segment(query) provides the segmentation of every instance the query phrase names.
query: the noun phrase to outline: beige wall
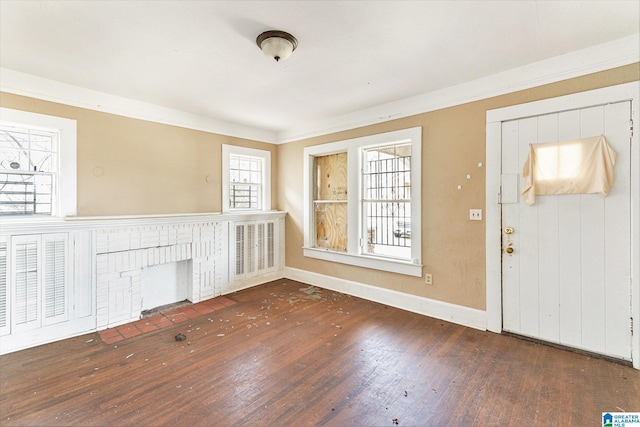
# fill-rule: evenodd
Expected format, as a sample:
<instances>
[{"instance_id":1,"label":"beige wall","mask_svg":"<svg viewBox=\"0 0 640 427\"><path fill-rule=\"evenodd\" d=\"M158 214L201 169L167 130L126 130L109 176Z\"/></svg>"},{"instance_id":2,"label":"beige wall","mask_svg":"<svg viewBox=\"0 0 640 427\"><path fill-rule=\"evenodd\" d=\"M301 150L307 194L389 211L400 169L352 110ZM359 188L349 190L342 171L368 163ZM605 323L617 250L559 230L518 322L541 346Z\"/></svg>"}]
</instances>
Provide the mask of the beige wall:
<instances>
[{"instance_id":1,"label":"beige wall","mask_svg":"<svg viewBox=\"0 0 640 427\"><path fill-rule=\"evenodd\" d=\"M277 160L274 145L124 117L0 92L0 106L77 120L77 152L78 216L221 212L221 144L229 144L269 150L272 154L272 175L277 171ZM272 179L272 207L276 206L278 194L276 180Z\"/></svg>"},{"instance_id":2,"label":"beige wall","mask_svg":"<svg viewBox=\"0 0 640 427\"><path fill-rule=\"evenodd\" d=\"M487 110L633 81L640 79L640 64L628 66L510 94L362 128L280 145L276 148L280 166L277 179L280 184L278 203L279 208L288 212L286 223L286 266L426 297L478 309L485 309L485 222L469 221L469 208L485 208L485 170L477 166L478 162L485 163L485 123ZM306 258L302 255L303 235L303 179L302 160L304 147L405 128L423 126L422 173L422 253L424 268L423 273L432 273L434 283L431 287L424 284L424 279ZM471 174L472 180L466 180L467 174ZM458 184L462 184L462 190L456 190Z\"/></svg>"},{"instance_id":3,"label":"beige wall","mask_svg":"<svg viewBox=\"0 0 640 427\"><path fill-rule=\"evenodd\" d=\"M210 212L221 211L221 143L271 150L272 154L272 208L288 211L286 223L286 265L292 267L480 309L485 307L485 223L468 221L469 208L485 208L485 170L477 167L478 162L485 162L485 115L487 110L636 80L640 80L640 64L636 64L599 73L480 101L371 126L277 146L258 142L159 124L0 92L0 106L75 119L78 125L78 212L79 216ZM422 279L302 257L303 231L302 153L304 147L414 126L423 126L422 228L424 272L433 273L434 286L426 286ZM103 176L95 176L96 167L104 171ZM214 180L207 184L206 176ZM463 190L455 189L461 183Z\"/></svg>"}]
</instances>

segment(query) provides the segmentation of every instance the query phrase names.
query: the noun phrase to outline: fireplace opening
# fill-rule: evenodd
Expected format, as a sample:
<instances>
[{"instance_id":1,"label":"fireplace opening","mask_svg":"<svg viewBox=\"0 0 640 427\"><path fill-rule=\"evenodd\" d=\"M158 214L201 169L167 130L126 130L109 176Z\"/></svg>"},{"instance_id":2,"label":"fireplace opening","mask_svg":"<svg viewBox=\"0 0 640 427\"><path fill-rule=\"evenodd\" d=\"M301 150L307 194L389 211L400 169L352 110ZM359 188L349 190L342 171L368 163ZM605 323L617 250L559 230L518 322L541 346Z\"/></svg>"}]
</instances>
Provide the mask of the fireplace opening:
<instances>
[{"instance_id":1,"label":"fireplace opening","mask_svg":"<svg viewBox=\"0 0 640 427\"><path fill-rule=\"evenodd\" d=\"M184 260L186 261L173 262L151 266L142 269L141 274L141 287L142 309L143 316L148 312L158 312L162 310L166 311L176 304L180 305L188 303L188 287L191 265L191 260Z\"/></svg>"}]
</instances>

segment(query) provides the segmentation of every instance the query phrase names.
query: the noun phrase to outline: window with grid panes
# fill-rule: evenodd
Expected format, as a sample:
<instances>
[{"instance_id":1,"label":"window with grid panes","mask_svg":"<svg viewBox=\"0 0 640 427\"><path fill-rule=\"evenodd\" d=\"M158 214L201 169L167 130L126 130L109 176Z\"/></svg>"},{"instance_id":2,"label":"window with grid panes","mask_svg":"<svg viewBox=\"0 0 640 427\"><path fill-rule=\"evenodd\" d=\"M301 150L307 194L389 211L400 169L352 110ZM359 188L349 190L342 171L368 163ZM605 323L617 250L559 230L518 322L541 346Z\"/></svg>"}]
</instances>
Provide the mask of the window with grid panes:
<instances>
[{"instance_id":1,"label":"window with grid panes","mask_svg":"<svg viewBox=\"0 0 640 427\"><path fill-rule=\"evenodd\" d=\"M262 193L262 166L263 160L260 158L236 155L231 155L229 159L230 189L229 187L229 204L231 209L261 209L262 203L261 197Z\"/></svg>"},{"instance_id":2,"label":"window with grid panes","mask_svg":"<svg viewBox=\"0 0 640 427\"><path fill-rule=\"evenodd\" d=\"M304 150L305 205L304 220L304 256L359 266L417 276L422 276L420 218L421 206L421 128L418 127L309 147Z\"/></svg>"},{"instance_id":3,"label":"window with grid panes","mask_svg":"<svg viewBox=\"0 0 640 427\"><path fill-rule=\"evenodd\" d=\"M223 169L223 211L244 210L270 210L270 151L227 145L222 145Z\"/></svg>"},{"instance_id":4,"label":"window with grid panes","mask_svg":"<svg viewBox=\"0 0 640 427\"><path fill-rule=\"evenodd\" d=\"M0 125L0 215L17 215L21 214L40 215L51 215L57 186L58 144L58 133L40 130Z\"/></svg>"},{"instance_id":5,"label":"window with grid panes","mask_svg":"<svg viewBox=\"0 0 640 427\"><path fill-rule=\"evenodd\" d=\"M0 107L0 215L4 217L43 216L56 216L61 217L77 215L77 166L76 158L77 124L75 120L59 117Z\"/></svg>"}]
</instances>

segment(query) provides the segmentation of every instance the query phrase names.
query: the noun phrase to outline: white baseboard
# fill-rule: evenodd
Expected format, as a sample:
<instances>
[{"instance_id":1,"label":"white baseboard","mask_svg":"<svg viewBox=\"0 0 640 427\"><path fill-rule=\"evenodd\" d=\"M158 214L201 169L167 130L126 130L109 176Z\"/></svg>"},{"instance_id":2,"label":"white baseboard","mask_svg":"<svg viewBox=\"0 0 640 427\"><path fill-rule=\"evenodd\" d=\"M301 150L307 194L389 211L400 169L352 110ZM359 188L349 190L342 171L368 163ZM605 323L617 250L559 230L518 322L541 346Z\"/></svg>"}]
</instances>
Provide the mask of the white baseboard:
<instances>
[{"instance_id":1,"label":"white baseboard","mask_svg":"<svg viewBox=\"0 0 640 427\"><path fill-rule=\"evenodd\" d=\"M251 277L246 279L235 280L231 283L227 284L222 291L220 295L227 295L235 292L253 287L284 278L283 271L278 269L277 271L269 273Z\"/></svg>"},{"instance_id":2,"label":"white baseboard","mask_svg":"<svg viewBox=\"0 0 640 427\"><path fill-rule=\"evenodd\" d=\"M337 278L286 266L283 277L290 279L361 298L405 310L469 327L486 331L486 315L485 311L453 304L418 296L347 280Z\"/></svg>"},{"instance_id":3,"label":"white baseboard","mask_svg":"<svg viewBox=\"0 0 640 427\"><path fill-rule=\"evenodd\" d=\"M37 346L94 332L96 331L96 317L93 315L82 318L34 329L24 333L7 335L0 337L0 355L2 355Z\"/></svg>"}]
</instances>

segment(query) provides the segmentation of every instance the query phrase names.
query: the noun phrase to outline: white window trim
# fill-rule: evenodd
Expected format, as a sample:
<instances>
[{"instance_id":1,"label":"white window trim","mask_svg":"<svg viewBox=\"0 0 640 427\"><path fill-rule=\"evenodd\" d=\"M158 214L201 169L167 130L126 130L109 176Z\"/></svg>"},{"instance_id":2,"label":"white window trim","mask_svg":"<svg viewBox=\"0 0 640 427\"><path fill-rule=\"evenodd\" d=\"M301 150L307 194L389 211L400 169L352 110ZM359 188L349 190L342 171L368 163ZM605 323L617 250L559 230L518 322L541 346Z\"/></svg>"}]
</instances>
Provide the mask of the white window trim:
<instances>
[{"instance_id":1,"label":"white window trim","mask_svg":"<svg viewBox=\"0 0 640 427\"><path fill-rule=\"evenodd\" d=\"M0 107L0 122L6 125L34 129L39 129L57 132L59 136L59 146L57 170L58 181L56 190L57 194L51 216L36 216L40 218L60 217L77 216L77 124L76 120ZM20 215L21 219L37 217Z\"/></svg>"},{"instance_id":2,"label":"white window trim","mask_svg":"<svg viewBox=\"0 0 640 427\"><path fill-rule=\"evenodd\" d=\"M229 204L229 198L230 184L229 180L230 176L229 171L229 159L231 155L250 156L264 159L262 194L262 209L259 211L267 211L271 210L271 154L269 151L223 144L222 147L222 208L223 212L250 211L246 209L232 209Z\"/></svg>"},{"instance_id":3,"label":"white window trim","mask_svg":"<svg viewBox=\"0 0 640 427\"><path fill-rule=\"evenodd\" d=\"M303 254L308 257L419 277L422 275L421 238L421 142L422 131L420 127L401 130L308 147L304 149L303 159L304 175L304 239ZM362 220L360 204L362 191L361 180L362 159L360 148L375 145L391 144L412 141L411 195L412 205L411 246L412 260L408 261L369 255L361 252L359 243ZM348 247L346 253L323 248L314 247L315 226L313 204L314 181L311 176L314 166L314 157L333 154L346 151L348 155L348 169L347 173L348 189Z\"/></svg>"}]
</instances>

